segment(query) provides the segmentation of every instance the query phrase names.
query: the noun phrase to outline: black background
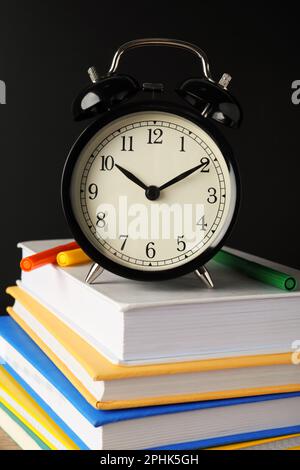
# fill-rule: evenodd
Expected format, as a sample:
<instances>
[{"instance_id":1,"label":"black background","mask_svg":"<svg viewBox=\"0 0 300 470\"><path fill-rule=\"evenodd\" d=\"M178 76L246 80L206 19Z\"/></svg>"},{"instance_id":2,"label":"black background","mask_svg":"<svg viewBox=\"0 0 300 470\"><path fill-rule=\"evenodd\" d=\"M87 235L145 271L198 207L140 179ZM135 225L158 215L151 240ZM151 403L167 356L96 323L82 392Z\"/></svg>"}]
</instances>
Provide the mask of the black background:
<instances>
[{"instance_id":1,"label":"black background","mask_svg":"<svg viewBox=\"0 0 300 470\"><path fill-rule=\"evenodd\" d=\"M299 233L299 129L300 108L291 103L291 83L300 77L299 40L300 15L295 9L295 2L284 2L282 8L271 2L257 2L167 1L153 2L84 0L78 1L0 1L0 79L7 83L7 105L0 105L1 206L1 301L3 308L7 300L4 294L5 287L19 277L18 263L20 255L16 247L18 241L25 240L69 237L70 233L63 216L60 201L60 178L66 156L71 145L85 125L72 122L70 110L71 102L80 89L88 83L86 69L95 63L100 73L106 72L116 49L125 41L143 37L170 37L194 42L206 51L210 60L213 76L219 78L223 72L230 72L234 79L230 88L241 102L244 112L244 123L239 131L228 130L224 132L234 148L240 167L243 185L243 201L238 223L230 241L232 246L290 265L300 268ZM186 77L199 75L199 63L190 56L178 51L150 49L131 52L121 64L121 71L132 74L142 81L162 81L172 88Z\"/></svg>"}]
</instances>

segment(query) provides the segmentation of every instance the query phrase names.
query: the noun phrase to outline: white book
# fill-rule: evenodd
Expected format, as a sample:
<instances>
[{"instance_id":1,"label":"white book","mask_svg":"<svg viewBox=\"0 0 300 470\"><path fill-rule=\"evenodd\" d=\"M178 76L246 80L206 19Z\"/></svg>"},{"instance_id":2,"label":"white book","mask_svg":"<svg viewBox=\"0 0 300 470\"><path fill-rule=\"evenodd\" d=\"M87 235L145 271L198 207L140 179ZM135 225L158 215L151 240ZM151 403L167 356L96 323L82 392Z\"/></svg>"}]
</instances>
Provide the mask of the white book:
<instances>
[{"instance_id":1,"label":"white book","mask_svg":"<svg viewBox=\"0 0 300 470\"><path fill-rule=\"evenodd\" d=\"M214 290L206 289L193 274L171 281L146 283L128 280L105 271L93 285L87 285L84 280L89 268L88 264L65 268L49 265L30 272L22 272L21 286L79 334L97 350L112 362L131 365L164 362L185 361L227 357L283 353L291 351L292 345L297 339L295 332L300 330L300 288L294 292L286 292L252 279L240 273L212 261L208 265L216 286ZM20 242L24 257L67 242L67 240ZM287 272L300 280L300 272L235 250L228 251L276 269Z\"/></svg>"}]
</instances>

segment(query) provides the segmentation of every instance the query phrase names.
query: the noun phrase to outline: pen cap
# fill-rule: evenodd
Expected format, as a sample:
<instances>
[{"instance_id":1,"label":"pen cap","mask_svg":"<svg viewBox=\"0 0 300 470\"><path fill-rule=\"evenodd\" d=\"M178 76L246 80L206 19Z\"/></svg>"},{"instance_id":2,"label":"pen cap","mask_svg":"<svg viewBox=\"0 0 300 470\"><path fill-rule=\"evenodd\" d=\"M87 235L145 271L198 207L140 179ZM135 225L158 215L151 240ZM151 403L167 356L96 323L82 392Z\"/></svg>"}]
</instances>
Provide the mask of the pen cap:
<instances>
[{"instance_id":1,"label":"pen cap","mask_svg":"<svg viewBox=\"0 0 300 470\"><path fill-rule=\"evenodd\" d=\"M222 250L214 257L215 261L227 266L231 267L243 273L252 278L262 282L266 284L271 285L280 289L288 291L294 291L297 287L297 280L293 277L285 273L280 272L263 265L244 259Z\"/></svg>"}]
</instances>

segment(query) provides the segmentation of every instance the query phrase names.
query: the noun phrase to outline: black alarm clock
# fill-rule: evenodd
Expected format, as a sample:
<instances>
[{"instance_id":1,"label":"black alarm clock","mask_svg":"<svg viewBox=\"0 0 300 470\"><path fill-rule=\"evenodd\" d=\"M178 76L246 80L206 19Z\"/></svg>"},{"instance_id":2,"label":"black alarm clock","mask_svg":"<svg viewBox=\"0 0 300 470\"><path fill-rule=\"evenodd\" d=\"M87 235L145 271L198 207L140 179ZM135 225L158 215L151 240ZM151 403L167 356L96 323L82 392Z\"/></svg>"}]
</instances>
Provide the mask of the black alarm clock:
<instances>
[{"instance_id":1,"label":"black alarm clock","mask_svg":"<svg viewBox=\"0 0 300 470\"><path fill-rule=\"evenodd\" d=\"M206 54L196 46L179 40L159 39L144 39L128 42L118 49L108 74L100 78L94 66L88 70L92 83L73 101L74 120L95 119L73 145L65 165L62 180L62 199L65 216L75 239L84 251L95 262L87 277L86 282L93 282L104 269L130 279L146 281L166 280L184 275L193 271L212 288L213 282L205 265L224 244L236 221L240 197L239 177L232 150L219 130L220 125L237 128L241 120L241 107L226 88L232 78L225 73L219 82L213 81ZM134 77L117 73L120 57L130 49L149 45L181 48L194 54L201 60L201 73L199 77L187 79L174 90L168 91L163 83L138 83Z\"/></svg>"}]
</instances>

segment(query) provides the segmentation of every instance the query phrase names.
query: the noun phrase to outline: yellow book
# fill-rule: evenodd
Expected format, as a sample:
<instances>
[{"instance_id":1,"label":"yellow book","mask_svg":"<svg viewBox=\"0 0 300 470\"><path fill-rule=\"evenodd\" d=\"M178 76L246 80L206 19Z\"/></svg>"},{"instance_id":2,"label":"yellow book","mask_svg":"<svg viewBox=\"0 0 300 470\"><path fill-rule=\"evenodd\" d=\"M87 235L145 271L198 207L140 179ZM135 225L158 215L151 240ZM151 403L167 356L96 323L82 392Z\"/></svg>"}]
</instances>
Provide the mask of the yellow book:
<instances>
[{"instance_id":1,"label":"yellow book","mask_svg":"<svg viewBox=\"0 0 300 470\"><path fill-rule=\"evenodd\" d=\"M216 359L178 363L160 364L128 367L111 363L52 312L19 287L10 287L7 291L16 301L13 308L8 308L8 312L55 364L88 401L94 407L102 409L113 409L220 399L300 391L300 369L292 365L290 353L282 354Z\"/></svg>"},{"instance_id":2,"label":"yellow book","mask_svg":"<svg viewBox=\"0 0 300 470\"><path fill-rule=\"evenodd\" d=\"M34 400L3 367L0 367L0 400L2 404L16 416L23 423L32 431L49 447L54 450L62 450L66 449L71 450L78 450L79 448Z\"/></svg>"},{"instance_id":3,"label":"yellow book","mask_svg":"<svg viewBox=\"0 0 300 470\"><path fill-rule=\"evenodd\" d=\"M241 450L297 450L297 447L293 447L300 442L300 434L294 434L292 435L288 435L272 438L257 440L222 446L211 448L206 450L226 451Z\"/></svg>"}]
</instances>

